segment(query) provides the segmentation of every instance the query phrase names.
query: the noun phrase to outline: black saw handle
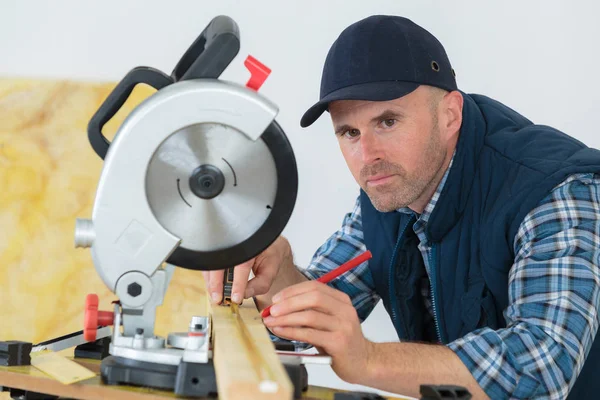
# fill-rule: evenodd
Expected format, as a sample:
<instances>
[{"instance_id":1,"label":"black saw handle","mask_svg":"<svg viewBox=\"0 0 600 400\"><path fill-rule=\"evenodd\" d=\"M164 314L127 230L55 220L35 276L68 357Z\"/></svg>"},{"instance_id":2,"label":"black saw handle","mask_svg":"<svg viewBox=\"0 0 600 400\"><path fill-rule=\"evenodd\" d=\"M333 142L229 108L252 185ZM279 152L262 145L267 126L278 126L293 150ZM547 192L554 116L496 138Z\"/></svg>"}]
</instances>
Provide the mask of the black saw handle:
<instances>
[{"instance_id":1,"label":"black saw handle","mask_svg":"<svg viewBox=\"0 0 600 400\"><path fill-rule=\"evenodd\" d=\"M209 78L217 79L237 54L240 48L239 31L237 24L230 18L226 16L218 16L212 20L188 49L181 58L170 76L156 69L148 67L137 67L131 70L116 86L93 116L88 125L88 138L91 145L100 158L104 159L111 142L103 135L102 128L118 111L122 107L137 84L144 83L158 90L178 81L190 79Z\"/></svg>"},{"instance_id":2,"label":"black saw handle","mask_svg":"<svg viewBox=\"0 0 600 400\"><path fill-rule=\"evenodd\" d=\"M136 85L140 83L145 83L158 90L173 83L173 79L160 71L149 67L136 67L129 72L117 85L112 91L92 117L88 125L88 138L91 145L94 150L100 158L104 159L110 145L109 140L103 135L102 130L104 126L118 111L126 101Z\"/></svg>"},{"instance_id":3,"label":"black saw handle","mask_svg":"<svg viewBox=\"0 0 600 400\"><path fill-rule=\"evenodd\" d=\"M171 75L174 81L203 78L210 78L214 79L218 78L239 52L240 44L239 28L235 21L229 17L221 15L216 17L211 21L183 55L177 64Z\"/></svg>"}]
</instances>

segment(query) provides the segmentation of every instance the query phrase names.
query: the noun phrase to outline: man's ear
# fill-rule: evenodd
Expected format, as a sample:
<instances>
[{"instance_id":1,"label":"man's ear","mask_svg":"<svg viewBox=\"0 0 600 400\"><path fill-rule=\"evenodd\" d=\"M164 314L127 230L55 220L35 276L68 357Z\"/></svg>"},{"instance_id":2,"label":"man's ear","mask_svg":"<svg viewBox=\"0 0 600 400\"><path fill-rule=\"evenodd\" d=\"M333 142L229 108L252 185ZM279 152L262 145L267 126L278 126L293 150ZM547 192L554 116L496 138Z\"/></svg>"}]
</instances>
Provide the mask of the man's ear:
<instances>
[{"instance_id":1,"label":"man's ear","mask_svg":"<svg viewBox=\"0 0 600 400\"><path fill-rule=\"evenodd\" d=\"M463 98L461 93L458 91L453 91L446 94L442 100L443 108L443 116L441 129L445 131L447 137L451 137L458 133L461 127L462 123Z\"/></svg>"}]
</instances>

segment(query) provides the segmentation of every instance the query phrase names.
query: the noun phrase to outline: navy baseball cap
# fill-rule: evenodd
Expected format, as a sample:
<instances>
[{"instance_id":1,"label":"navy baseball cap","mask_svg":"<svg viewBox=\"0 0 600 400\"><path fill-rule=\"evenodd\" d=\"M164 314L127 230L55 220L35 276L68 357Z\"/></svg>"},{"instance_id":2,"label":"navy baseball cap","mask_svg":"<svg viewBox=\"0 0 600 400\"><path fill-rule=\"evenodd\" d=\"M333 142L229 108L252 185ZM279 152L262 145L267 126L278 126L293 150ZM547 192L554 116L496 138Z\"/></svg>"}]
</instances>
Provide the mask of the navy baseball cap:
<instances>
[{"instance_id":1,"label":"navy baseball cap","mask_svg":"<svg viewBox=\"0 0 600 400\"><path fill-rule=\"evenodd\" d=\"M326 58L322 74L319 101L305 112L301 120L301 126L306 127L315 122L328 107L330 102L337 100L356 100L385 101L399 98L413 91L420 85L434 86L450 91L457 90L455 75L443 46L433 35L407 18L396 16L375 15L361 20L347 27L332 45Z\"/></svg>"}]
</instances>

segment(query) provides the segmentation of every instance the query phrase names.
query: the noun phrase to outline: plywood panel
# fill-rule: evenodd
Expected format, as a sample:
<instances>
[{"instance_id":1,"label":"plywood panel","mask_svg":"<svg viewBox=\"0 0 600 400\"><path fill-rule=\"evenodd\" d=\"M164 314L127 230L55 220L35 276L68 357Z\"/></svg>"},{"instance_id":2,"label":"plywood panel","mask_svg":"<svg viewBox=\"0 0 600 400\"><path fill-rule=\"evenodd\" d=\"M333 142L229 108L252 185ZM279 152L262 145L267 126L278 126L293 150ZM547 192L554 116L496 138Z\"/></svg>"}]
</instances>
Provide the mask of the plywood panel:
<instances>
[{"instance_id":1,"label":"plywood panel","mask_svg":"<svg viewBox=\"0 0 600 400\"><path fill-rule=\"evenodd\" d=\"M114 83L95 83L64 81L13 79L0 79L0 321L0 340L14 339L37 342L81 329L83 316L82 312L85 295L93 292L99 295L101 308L111 310L110 301L116 299L99 278L93 266L89 249L75 249L73 243L75 218L79 217L90 218L102 161L93 151L87 140L87 122L114 86ZM186 330L190 316L207 314L202 276L200 272L177 269L163 306L159 308L156 332L162 335L174 330ZM138 86L127 103L105 128L108 137L112 137L127 114L142 100L154 92L148 86Z\"/></svg>"}]
</instances>

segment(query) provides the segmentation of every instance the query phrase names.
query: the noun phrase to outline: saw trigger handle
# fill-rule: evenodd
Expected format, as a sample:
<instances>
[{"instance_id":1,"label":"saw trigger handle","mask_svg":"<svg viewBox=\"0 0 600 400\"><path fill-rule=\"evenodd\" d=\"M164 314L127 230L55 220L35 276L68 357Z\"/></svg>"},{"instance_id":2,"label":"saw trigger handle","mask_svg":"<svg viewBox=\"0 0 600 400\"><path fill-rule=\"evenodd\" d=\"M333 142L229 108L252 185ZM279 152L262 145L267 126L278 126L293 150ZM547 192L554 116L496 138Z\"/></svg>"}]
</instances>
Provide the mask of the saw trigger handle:
<instances>
[{"instance_id":1,"label":"saw trigger handle","mask_svg":"<svg viewBox=\"0 0 600 400\"><path fill-rule=\"evenodd\" d=\"M229 17L221 15L214 18L210 22L188 49L181 58L174 69L171 75L174 81L205 78L204 79L217 79L239 52L240 46L240 38L238 26L234 20Z\"/></svg>"},{"instance_id":2,"label":"saw trigger handle","mask_svg":"<svg viewBox=\"0 0 600 400\"><path fill-rule=\"evenodd\" d=\"M174 83L171 77L156 69L148 67L136 67L129 72L117 85L112 91L92 117L88 125L88 138L91 145L100 158L104 159L110 145L109 140L103 135L102 130L103 126L116 114L126 101L136 85L141 83L145 83L158 90L171 84Z\"/></svg>"}]
</instances>

